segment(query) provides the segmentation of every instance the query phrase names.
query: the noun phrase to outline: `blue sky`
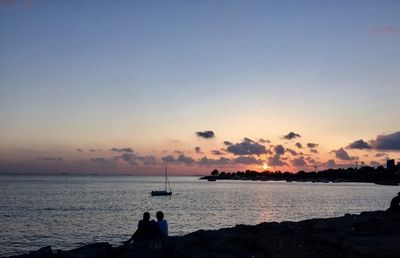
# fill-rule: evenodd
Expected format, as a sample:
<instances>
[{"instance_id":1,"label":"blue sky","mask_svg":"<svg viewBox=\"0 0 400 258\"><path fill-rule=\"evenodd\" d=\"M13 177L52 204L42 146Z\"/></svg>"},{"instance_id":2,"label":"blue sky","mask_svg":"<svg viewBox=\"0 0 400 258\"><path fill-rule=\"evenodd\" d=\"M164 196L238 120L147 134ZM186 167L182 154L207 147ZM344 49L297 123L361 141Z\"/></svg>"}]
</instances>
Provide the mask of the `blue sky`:
<instances>
[{"instance_id":1,"label":"blue sky","mask_svg":"<svg viewBox=\"0 0 400 258\"><path fill-rule=\"evenodd\" d=\"M77 148L109 149L113 147L133 147L137 152L161 156L161 151L190 150L199 145L208 150L219 148L223 140L238 142L245 137L276 139L275 144L285 134L291 131L299 132L306 141L317 141L326 155L358 139L370 140L377 136L398 131L400 126L398 111L400 52L400 3L396 1L120 1L16 1L0 2L0 140L0 150L5 160L26 160L38 155L56 155L68 160L76 159L73 151ZM214 142L199 142L193 132L206 129L215 131L218 137ZM21 149L35 150L28 158Z\"/></svg>"}]
</instances>

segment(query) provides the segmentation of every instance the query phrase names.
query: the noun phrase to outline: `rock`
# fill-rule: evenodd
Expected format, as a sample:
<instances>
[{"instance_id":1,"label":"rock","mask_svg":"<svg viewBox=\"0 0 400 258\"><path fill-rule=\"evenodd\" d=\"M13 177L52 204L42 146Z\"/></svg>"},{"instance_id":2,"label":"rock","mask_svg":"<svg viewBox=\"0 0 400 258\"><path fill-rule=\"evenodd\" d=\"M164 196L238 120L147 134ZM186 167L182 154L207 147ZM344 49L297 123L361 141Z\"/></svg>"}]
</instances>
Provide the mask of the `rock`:
<instances>
[{"instance_id":1,"label":"rock","mask_svg":"<svg viewBox=\"0 0 400 258\"><path fill-rule=\"evenodd\" d=\"M323 219L312 219L298 222L264 223L253 226L239 225L235 227L217 230L202 230L183 236L170 237L167 241L148 241L125 246L113 247L107 243L98 243L88 245L68 251L62 251L53 256L50 246L37 251L20 257L39 258L43 257L68 258L76 257L81 258L125 258L132 257L173 258L190 257L194 258L217 257L269 257L273 258L294 257L306 258L321 257L344 257L348 258L363 257L400 257L400 214L380 211L364 212L359 215L346 215L342 217Z\"/></svg>"},{"instance_id":2,"label":"rock","mask_svg":"<svg viewBox=\"0 0 400 258\"><path fill-rule=\"evenodd\" d=\"M64 251L57 253L57 254L56 258L106 258L111 257L113 251L113 247L108 243L92 243L94 244L89 244L79 248L73 249L69 251Z\"/></svg>"}]
</instances>

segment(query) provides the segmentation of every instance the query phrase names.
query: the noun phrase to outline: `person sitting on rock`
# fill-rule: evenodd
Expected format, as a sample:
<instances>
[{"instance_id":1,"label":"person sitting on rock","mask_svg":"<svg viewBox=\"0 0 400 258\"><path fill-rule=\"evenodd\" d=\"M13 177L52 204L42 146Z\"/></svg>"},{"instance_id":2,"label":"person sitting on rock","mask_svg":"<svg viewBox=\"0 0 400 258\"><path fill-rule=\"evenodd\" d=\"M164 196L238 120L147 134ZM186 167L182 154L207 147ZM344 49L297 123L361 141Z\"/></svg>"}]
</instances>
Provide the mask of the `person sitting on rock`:
<instances>
[{"instance_id":1,"label":"person sitting on rock","mask_svg":"<svg viewBox=\"0 0 400 258\"><path fill-rule=\"evenodd\" d=\"M150 213L146 211L143 215L143 220L139 221L137 229L130 239L127 239L129 240L121 242L125 245L129 244L131 241L138 242L151 240L159 238L163 237L162 236L162 234L157 223L153 220L150 221Z\"/></svg>"},{"instance_id":2,"label":"person sitting on rock","mask_svg":"<svg viewBox=\"0 0 400 258\"><path fill-rule=\"evenodd\" d=\"M400 211L400 193L399 191L398 195L393 198L390 204L390 208L387 210L392 211Z\"/></svg>"},{"instance_id":3,"label":"person sitting on rock","mask_svg":"<svg viewBox=\"0 0 400 258\"><path fill-rule=\"evenodd\" d=\"M156 213L157 223L164 239L168 237L168 224L166 220L164 219L164 215L162 211L159 211Z\"/></svg>"}]
</instances>

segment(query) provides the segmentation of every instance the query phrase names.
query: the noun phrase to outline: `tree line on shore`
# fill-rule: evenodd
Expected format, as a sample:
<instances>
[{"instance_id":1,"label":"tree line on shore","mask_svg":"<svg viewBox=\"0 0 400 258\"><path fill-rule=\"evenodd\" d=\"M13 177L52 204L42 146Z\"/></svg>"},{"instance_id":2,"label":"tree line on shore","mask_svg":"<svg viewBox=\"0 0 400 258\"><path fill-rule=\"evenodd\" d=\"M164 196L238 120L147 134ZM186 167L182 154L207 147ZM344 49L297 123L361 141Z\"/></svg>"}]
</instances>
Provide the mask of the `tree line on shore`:
<instances>
[{"instance_id":1,"label":"tree line on shore","mask_svg":"<svg viewBox=\"0 0 400 258\"><path fill-rule=\"evenodd\" d=\"M251 170L232 172L226 172L215 169L212 171L210 176L206 176L201 178L202 179L214 180L219 179L254 180L268 181L271 180L278 181L283 180L290 181L335 182L363 182L396 184L400 183L400 172L398 168L387 169L382 166L376 168L368 166L364 166L360 168L355 168L351 167L347 168L329 169L318 171L307 172L303 171L299 171L296 173L276 171L267 171L259 172Z\"/></svg>"}]
</instances>

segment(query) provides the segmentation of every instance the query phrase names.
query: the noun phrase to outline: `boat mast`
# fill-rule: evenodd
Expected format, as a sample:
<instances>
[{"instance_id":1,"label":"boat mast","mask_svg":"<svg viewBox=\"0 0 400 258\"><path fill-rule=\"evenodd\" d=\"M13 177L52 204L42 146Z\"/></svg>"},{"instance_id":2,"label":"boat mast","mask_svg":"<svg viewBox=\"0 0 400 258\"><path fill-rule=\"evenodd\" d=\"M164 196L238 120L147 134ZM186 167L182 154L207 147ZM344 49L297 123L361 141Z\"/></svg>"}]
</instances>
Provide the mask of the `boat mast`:
<instances>
[{"instance_id":1,"label":"boat mast","mask_svg":"<svg viewBox=\"0 0 400 258\"><path fill-rule=\"evenodd\" d=\"M167 165L165 165L165 192L167 192Z\"/></svg>"}]
</instances>

